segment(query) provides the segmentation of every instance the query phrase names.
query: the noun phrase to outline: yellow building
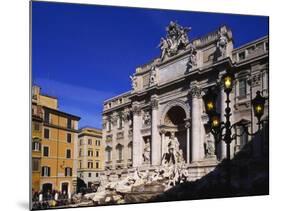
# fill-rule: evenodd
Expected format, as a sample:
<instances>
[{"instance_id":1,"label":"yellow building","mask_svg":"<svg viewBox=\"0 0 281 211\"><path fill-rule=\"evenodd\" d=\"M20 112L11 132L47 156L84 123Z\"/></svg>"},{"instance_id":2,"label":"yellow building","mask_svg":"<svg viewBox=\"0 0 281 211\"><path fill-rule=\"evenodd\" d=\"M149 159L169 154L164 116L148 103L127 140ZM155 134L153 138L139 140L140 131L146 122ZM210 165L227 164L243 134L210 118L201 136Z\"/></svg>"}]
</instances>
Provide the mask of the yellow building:
<instances>
[{"instance_id":1,"label":"yellow building","mask_svg":"<svg viewBox=\"0 0 281 211\"><path fill-rule=\"evenodd\" d=\"M101 173L104 169L104 152L102 147L103 145L101 141L102 139L102 132L101 130L90 127L85 127L80 130L78 135L79 139L78 145L78 177L84 181L86 183L87 187L92 187L93 184L95 184L99 183L100 179L100 175Z\"/></svg>"},{"instance_id":2,"label":"yellow building","mask_svg":"<svg viewBox=\"0 0 281 211\"><path fill-rule=\"evenodd\" d=\"M77 152L78 130L78 122L80 117L70 114L58 110L58 102L56 98L50 96L44 95L40 93L40 88L36 86L33 86L33 103L42 108L42 115L40 147L41 156L40 159L40 190L44 192L55 190L67 193L72 193L76 191L77 173ZM34 172L32 180L37 181L38 174ZM35 131L32 127L32 135ZM34 119L32 124L35 124Z\"/></svg>"}]
</instances>

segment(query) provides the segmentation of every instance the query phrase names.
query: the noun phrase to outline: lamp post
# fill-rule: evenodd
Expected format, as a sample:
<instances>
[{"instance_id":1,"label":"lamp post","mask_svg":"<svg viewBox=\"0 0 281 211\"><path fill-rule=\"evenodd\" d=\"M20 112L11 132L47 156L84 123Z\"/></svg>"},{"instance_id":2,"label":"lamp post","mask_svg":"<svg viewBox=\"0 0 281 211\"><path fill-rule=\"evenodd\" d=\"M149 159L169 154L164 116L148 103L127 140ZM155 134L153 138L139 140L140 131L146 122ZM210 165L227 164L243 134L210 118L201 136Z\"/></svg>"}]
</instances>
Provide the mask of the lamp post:
<instances>
[{"instance_id":1,"label":"lamp post","mask_svg":"<svg viewBox=\"0 0 281 211\"><path fill-rule=\"evenodd\" d=\"M221 83L223 87L226 94L226 99L225 104L226 102L225 112L224 117L225 115L225 121L221 121L220 114L216 112L216 100L217 96L215 92L210 88L209 88L207 92L203 97L206 112L209 118L209 122L208 123L211 129L211 133L215 136L216 143L223 141L226 143L226 152L227 174L227 184L230 189L231 182L231 174L230 169L231 171L230 164L231 166L230 157L230 145L233 139L237 136L236 134L232 135L232 128L235 126L230 123L231 112L230 103L231 103L230 98L230 94L232 90L234 79L234 74L229 70L223 75ZM254 113L258 120L259 129L260 131L261 119L262 115L264 114L264 110L265 98L261 96L260 92L258 91L255 98L252 101Z\"/></svg>"},{"instance_id":2,"label":"lamp post","mask_svg":"<svg viewBox=\"0 0 281 211\"><path fill-rule=\"evenodd\" d=\"M257 117L258 121L258 128L260 131L261 119L262 115L263 117L264 111L264 107L266 98L262 97L260 91L258 91L256 92L256 96L252 101L253 108L254 112L254 115Z\"/></svg>"}]
</instances>

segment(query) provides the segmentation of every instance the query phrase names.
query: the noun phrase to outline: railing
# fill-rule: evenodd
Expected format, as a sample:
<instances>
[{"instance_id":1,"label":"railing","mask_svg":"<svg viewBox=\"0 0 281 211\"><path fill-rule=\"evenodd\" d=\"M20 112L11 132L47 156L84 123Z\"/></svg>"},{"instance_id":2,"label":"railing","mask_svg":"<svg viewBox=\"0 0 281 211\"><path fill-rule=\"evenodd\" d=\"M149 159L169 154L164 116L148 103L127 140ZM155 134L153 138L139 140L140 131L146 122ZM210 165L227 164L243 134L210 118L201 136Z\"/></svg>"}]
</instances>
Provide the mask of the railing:
<instances>
[{"instance_id":1,"label":"railing","mask_svg":"<svg viewBox=\"0 0 281 211\"><path fill-rule=\"evenodd\" d=\"M240 49L238 49L234 52L233 57L234 61L239 62L256 57L265 53L268 52L268 41L266 40L262 42L258 42L248 46L246 46Z\"/></svg>"}]
</instances>

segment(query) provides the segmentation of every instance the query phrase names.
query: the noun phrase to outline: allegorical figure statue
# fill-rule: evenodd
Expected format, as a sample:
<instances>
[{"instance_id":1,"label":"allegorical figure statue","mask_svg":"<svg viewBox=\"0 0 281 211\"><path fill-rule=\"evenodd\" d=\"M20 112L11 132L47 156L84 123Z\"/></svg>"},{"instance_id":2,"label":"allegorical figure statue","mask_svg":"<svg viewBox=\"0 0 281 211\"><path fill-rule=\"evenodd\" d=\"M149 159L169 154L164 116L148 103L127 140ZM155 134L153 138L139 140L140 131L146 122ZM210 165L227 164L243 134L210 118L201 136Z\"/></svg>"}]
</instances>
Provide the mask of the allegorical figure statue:
<instances>
[{"instance_id":1,"label":"allegorical figure statue","mask_svg":"<svg viewBox=\"0 0 281 211\"><path fill-rule=\"evenodd\" d=\"M133 90L136 90L137 88L137 80L136 76L130 76L131 81Z\"/></svg>"},{"instance_id":2,"label":"allegorical figure statue","mask_svg":"<svg viewBox=\"0 0 281 211\"><path fill-rule=\"evenodd\" d=\"M151 87L153 85L156 83L156 70L154 65L151 69L150 80L149 82Z\"/></svg>"},{"instance_id":3,"label":"allegorical figure statue","mask_svg":"<svg viewBox=\"0 0 281 211\"><path fill-rule=\"evenodd\" d=\"M168 57L169 55L169 57L177 54L179 50L185 49L188 45L189 44L189 40L187 34L191 29L191 27L183 27L173 21L172 20L166 28L166 33L167 31L166 38L164 38L162 37L158 46L159 47L161 48L161 62L167 54Z\"/></svg>"},{"instance_id":4,"label":"allegorical figure statue","mask_svg":"<svg viewBox=\"0 0 281 211\"><path fill-rule=\"evenodd\" d=\"M214 141L210 139L208 139L205 145L205 147L206 155L204 155L208 158L214 157L215 155L215 148Z\"/></svg>"},{"instance_id":5,"label":"allegorical figure statue","mask_svg":"<svg viewBox=\"0 0 281 211\"><path fill-rule=\"evenodd\" d=\"M145 142L143 152L143 162L145 163L149 163L150 161L150 153L151 155L150 151L151 153L150 144L150 139L148 138Z\"/></svg>"},{"instance_id":6,"label":"allegorical figure statue","mask_svg":"<svg viewBox=\"0 0 281 211\"><path fill-rule=\"evenodd\" d=\"M187 58L187 63L186 65L188 70L196 66L197 64L197 60L196 56L197 52L194 45L192 43L190 53Z\"/></svg>"},{"instance_id":7,"label":"allegorical figure statue","mask_svg":"<svg viewBox=\"0 0 281 211\"><path fill-rule=\"evenodd\" d=\"M217 47L220 53L220 57L221 56L225 57L226 55L226 48L227 44L228 40L227 42L226 32L219 31L218 34L218 38Z\"/></svg>"},{"instance_id":8,"label":"allegorical figure statue","mask_svg":"<svg viewBox=\"0 0 281 211\"><path fill-rule=\"evenodd\" d=\"M143 116L143 125L146 126L151 125L151 117L149 111L146 111Z\"/></svg>"},{"instance_id":9,"label":"allegorical figure statue","mask_svg":"<svg viewBox=\"0 0 281 211\"><path fill-rule=\"evenodd\" d=\"M170 165L175 164L178 162L178 154L180 154L179 149L179 144L178 140L175 136L174 133L172 133L170 139L168 141L168 152L166 152L163 156L162 160L162 164L166 165Z\"/></svg>"},{"instance_id":10,"label":"allegorical figure statue","mask_svg":"<svg viewBox=\"0 0 281 211\"><path fill-rule=\"evenodd\" d=\"M160 47L161 51L161 61L163 60L166 54L168 54L169 46L168 42L167 41L167 40L162 37L160 41L160 44L157 46Z\"/></svg>"}]
</instances>

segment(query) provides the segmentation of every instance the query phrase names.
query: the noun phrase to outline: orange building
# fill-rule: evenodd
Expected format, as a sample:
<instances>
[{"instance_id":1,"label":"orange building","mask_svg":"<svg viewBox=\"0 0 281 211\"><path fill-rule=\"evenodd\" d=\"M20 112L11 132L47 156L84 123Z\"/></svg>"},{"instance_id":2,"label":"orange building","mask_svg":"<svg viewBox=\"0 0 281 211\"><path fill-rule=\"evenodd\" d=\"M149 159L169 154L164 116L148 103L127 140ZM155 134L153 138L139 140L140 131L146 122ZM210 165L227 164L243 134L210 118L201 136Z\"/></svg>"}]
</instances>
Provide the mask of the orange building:
<instances>
[{"instance_id":1,"label":"orange building","mask_svg":"<svg viewBox=\"0 0 281 211\"><path fill-rule=\"evenodd\" d=\"M32 155L33 163L32 161L33 169L38 170L33 172L32 177L34 184L34 190L38 190L38 185L35 186L38 182L38 171L40 174L39 189L44 192L55 190L67 193L72 193L76 191L77 175L77 152L78 130L78 124L80 117L58 110L58 102L56 98L41 94L39 86L33 86L33 103L38 106L36 107L41 109L41 126L39 131L40 135L40 147L39 170L35 168L35 164L34 159L38 159L35 156L35 152L33 149ZM32 135L36 131L32 127ZM33 117L32 125L36 123Z\"/></svg>"},{"instance_id":2,"label":"orange building","mask_svg":"<svg viewBox=\"0 0 281 211\"><path fill-rule=\"evenodd\" d=\"M43 112L42 107L37 105L36 102L32 102L32 189L36 192L40 191L40 174L41 152L42 134L43 116Z\"/></svg>"}]
</instances>

